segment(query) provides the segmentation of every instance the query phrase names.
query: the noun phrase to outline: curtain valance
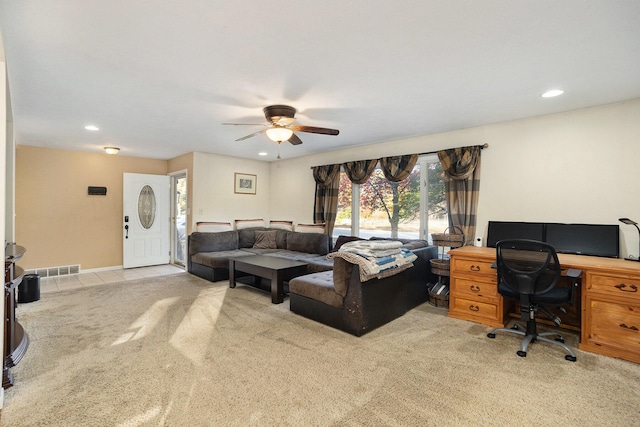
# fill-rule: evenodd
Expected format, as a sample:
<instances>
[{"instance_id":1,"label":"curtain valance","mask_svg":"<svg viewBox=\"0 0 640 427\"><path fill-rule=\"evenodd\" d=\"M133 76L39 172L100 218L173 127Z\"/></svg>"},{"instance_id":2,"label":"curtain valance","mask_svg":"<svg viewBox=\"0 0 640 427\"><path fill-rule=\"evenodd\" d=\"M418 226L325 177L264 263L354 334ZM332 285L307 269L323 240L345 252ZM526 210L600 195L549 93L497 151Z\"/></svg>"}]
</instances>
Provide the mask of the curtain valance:
<instances>
[{"instance_id":1,"label":"curtain valance","mask_svg":"<svg viewBox=\"0 0 640 427\"><path fill-rule=\"evenodd\" d=\"M330 165L319 166L313 167L313 175L316 183L326 187L330 184L339 173L341 164L334 164Z\"/></svg>"},{"instance_id":2,"label":"curtain valance","mask_svg":"<svg viewBox=\"0 0 640 427\"><path fill-rule=\"evenodd\" d=\"M362 184L366 182L369 178L375 169L378 159L372 159L370 160L364 160L348 162L344 163L343 166L346 174L352 183L358 184Z\"/></svg>"},{"instance_id":3,"label":"curtain valance","mask_svg":"<svg viewBox=\"0 0 640 427\"><path fill-rule=\"evenodd\" d=\"M312 167L314 177L316 184L314 211L314 223L326 222L327 226L327 233L331 234L333 229L337 212L340 170L342 166L346 174L353 184L364 184L375 170L378 162L387 180L394 182L399 182L407 178L416 164L420 154L411 154L372 159L346 162L342 164L325 165ZM462 227L470 242L475 232L475 212L477 205L479 186L480 160L480 150L488 145L479 146L461 147L437 152L445 174L445 182L450 225Z\"/></svg>"},{"instance_id":4,"label":"curtain valance","mask_svg":"<svg viewBox=\"0 0 640 427\"><path fill-rule=\"evenodd\" d=\"M413 169L418 159L418 154L408 155L385 157L380 159L380 164L385 177L390 181L395 182L399 182L407 178Z\"/></svg>"},{"instance_id":5,"label":"curtain valance","mask_svg":"<svg viewBox=\"0 0 640 427\"><path fill-rule=\"evenodd\" d=\"M471 146L467 147L461 147L439 151L438 156L442 166L443 170L451 179L462 180L469 178L473 173L479 163L481 146Z\"/></svg>"}]
</instances>

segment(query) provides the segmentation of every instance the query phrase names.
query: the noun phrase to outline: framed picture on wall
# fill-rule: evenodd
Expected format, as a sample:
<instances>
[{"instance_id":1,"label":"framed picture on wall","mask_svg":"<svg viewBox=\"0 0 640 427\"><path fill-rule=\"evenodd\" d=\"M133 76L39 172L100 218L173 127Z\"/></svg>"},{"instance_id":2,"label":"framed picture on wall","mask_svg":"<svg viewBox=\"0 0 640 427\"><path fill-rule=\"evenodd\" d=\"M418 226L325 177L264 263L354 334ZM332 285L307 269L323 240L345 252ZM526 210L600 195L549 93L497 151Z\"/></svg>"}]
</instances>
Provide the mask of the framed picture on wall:
<instances>
[{"instance_id":1,"label":"framed picture on wall","mask_svg":"<svg viewBox=\"0 0 640 427\"><path fill-rule=\"evenodd\" d=\"M257 176L252 174L235 173L234 193L239 194L256 194Z\"/></svg>"}]
</instances>

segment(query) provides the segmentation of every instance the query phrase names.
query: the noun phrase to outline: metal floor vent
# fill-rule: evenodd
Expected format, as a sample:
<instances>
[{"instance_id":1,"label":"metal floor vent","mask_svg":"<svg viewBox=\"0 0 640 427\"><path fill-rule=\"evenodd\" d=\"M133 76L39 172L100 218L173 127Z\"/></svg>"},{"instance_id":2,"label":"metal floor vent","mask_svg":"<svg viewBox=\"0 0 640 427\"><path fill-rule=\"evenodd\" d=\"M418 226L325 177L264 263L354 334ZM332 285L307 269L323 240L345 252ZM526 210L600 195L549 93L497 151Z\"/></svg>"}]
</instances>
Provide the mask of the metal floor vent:
<instances>
[{"instance_id":1,"label":"metal floor vent","mask_svg":"<svg viewBox=\"0 0 640 427\"><path fill-rule=\"evenodd\" d=\"M41 277L51 277L69 275L74 274L78 274L80 270L80 265L70 265L68 266L63 266L40 268L26 270L24 274L37 274Z\"/></svg>"}]
</instances>

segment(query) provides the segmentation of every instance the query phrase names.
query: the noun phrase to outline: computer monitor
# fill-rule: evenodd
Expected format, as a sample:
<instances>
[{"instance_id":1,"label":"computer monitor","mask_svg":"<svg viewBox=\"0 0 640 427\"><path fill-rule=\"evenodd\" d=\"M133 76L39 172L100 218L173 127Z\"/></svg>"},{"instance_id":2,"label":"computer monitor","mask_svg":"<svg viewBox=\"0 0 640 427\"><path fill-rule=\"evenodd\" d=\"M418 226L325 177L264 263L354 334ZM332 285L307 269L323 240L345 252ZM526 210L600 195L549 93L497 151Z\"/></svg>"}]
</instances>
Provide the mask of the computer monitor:
<instances>
[{"instance_id":1,"label":"computer monitor","mask_svg":"<svg viewBox=\"0 0 640 427\"><path fill-rule=\"evenodd\" d=\"M546 223L546 242L552 245L558 253L562 253L586 255L619 258L619 225L577 224Z\"/></svg>"},{"instance_id":2,"label":"computer monitor","mask_svg":"<svg viewBox=\"0 0 640 427\"><path fill-rule=\"evenodd\" d=\"M508 239L528 239L532 240L543 241L544 237L544 223L526 222L489 221L488 227L487 242L487 247L496 247L496 243L501 240Z\"/></svg>"}]
</instances>

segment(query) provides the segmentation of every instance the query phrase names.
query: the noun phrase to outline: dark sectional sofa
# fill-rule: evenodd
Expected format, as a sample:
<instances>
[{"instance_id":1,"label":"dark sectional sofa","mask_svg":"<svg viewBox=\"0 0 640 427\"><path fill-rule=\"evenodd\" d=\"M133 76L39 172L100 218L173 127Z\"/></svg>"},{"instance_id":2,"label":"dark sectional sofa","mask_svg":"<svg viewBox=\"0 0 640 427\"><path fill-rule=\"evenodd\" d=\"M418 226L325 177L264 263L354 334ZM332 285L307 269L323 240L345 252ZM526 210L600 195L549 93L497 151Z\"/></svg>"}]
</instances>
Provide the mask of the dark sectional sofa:
<instances>
[{"instance_id":1,"label":"dark sectional sofa","mask_svg":"<svg viewBox=\"0 0 640 427\"><path fill-rule=\"evenodd\" d=\"M340 258L328 259L326 255L333 250L337 250L340 245L357 238L345 236L340 237L332 249L331 237L324 234L306 233L260 228L220 232L194 232L188 236L188 250L187 267L189 272L210 281L220 281L229 279L229 258L257 254L282 257L308 263L306 274L289 281L290 309L295 313L357 336L362 335L400 316L428 300L428 283L436 283L437 277L431 272L430 259L438 257L438 248L422 240L393 239L402 241L404 248L411 250L417 257L412 267L392 276L361 281L359 266ZM259 237L263 239L265 231L271 231L275 241L269 248L256 247L256 233L263 232Z\"/></svg>"},{"instance_id":2,"label":"dark sectional sofa","mask_svg":"<svg viewBox=\"0 0 640 427\"><path fill-rule=\"evenodd\" d=\"M412 267L392 276L361 281L359 266L340 258L334 258L334 270L311 274L294 278L289 282L290 298L290 309L295 313L349 333L353 335L360 336L401 316L413 308L427 301L429 297L427 283L436 283L437 277L431 272L430 260L438 256L437 247L429 246L411 249L417 257Z\"/></svg>"},{"instance_id":3,"label":"dark sectional sofa","mask_svg":"<svg viewBox=\"0 0 640 427\"><path fill-rule=\"evenodd\" d=\"M333 266L333 260L326 259L326 255L331 249L332 238L326 234L308 233L262 228L251 228L238 230L221 232L194 232L188 236L188 246L187 269L190 273L211 281L227 280L229 276L228 268L229 264L229 258L242 256L257 255L275 256L308 263L308 273L331 270ZM275 232L275 247L267 248L255 248L256 240L256 232Z\"/></svg>"}]
</instances>

